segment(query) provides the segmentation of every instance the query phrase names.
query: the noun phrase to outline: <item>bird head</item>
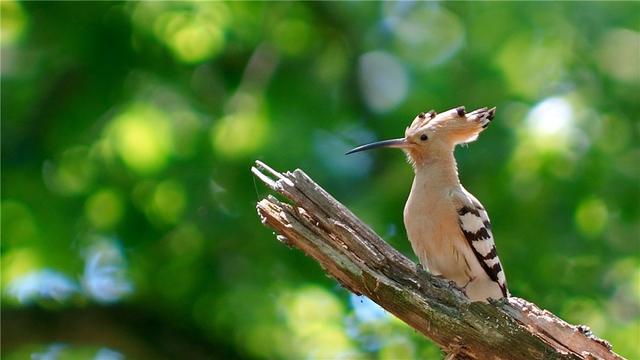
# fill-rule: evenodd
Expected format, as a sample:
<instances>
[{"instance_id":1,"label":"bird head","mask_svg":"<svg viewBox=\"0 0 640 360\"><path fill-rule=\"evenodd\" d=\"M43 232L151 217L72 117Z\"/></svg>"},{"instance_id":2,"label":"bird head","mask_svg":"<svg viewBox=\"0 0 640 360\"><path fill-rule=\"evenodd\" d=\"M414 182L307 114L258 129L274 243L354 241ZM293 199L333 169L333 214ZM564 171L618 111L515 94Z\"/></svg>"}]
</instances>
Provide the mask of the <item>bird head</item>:
<instances>
[{"instance_id":1,"label":"bird head","mask_svg":"<svg viewBox=\"0 0 640 360\"><path fill-rule=\"evenodd\" d=\"M432 110L418 114L409 127L407 127L403 138L380 141L359 146L347 152L346 154L383 147L400 148L406 152L411 163L415 165L421 165L446 153L450 153L457 144L466 143L476 140L478 136L488 125L495 115L495 108L481 108L466 114L465 108L461 106L439 114Z\"/></svg>"}]
</instances>

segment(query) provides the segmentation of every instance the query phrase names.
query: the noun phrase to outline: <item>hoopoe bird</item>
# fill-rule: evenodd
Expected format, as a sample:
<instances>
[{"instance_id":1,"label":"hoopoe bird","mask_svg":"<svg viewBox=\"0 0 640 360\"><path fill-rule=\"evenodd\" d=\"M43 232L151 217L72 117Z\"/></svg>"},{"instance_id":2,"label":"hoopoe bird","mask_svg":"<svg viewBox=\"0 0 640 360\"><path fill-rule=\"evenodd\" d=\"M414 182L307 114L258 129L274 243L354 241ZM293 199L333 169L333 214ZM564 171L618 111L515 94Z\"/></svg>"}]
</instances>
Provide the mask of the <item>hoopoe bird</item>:
<instances>
[{"instance_id":1,"label":"hoopoe bird","mask_svg":"<svg viewBox=\"0 0 640 360\"><path fill-rule=\"evenodd\" d=\"M415 175L409 196L404 209L404 224L413 250L424 268L433 274L455 282L472 301L485 301L489 298L497 299L509 296L505 275L496 250L490 222L486 211L479 201L461 185L454 156L455 145L473 142L494 117L495 109L480 108L467 114L463 106L438 114L432 110L418 115L407 129L403 138L381 141L363 145L350 150L347 154L382 147L400 148L405 152L414 170Z\"/></svg>"}]
</instances>

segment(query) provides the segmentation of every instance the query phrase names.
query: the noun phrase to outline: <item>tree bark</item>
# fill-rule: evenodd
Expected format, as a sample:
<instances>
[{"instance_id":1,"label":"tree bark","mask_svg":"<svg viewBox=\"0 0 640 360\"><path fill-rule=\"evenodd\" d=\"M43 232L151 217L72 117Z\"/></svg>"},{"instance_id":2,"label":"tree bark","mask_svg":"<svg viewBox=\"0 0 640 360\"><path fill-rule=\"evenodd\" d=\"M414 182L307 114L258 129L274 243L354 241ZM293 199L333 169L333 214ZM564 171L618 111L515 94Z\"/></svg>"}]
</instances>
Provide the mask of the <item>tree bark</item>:
<instances>
[{"instance_id":1,"label":"tree bark","mask_svg":"<svg viewBox=\"0 0 640 360\"><path fill-rule=\"evenodd\" d=\"M451 358L466 359L623 359L613 351L609 343L593 335L588 327L570 325L553 314L517 297L512 297L488 303L472 302L450 281L430 275L386 243L370 228L299 169L281 174L258 160L251 171L265 184L288 199L289 203L282 202L270 195L256 204L262 223L276 231L278 240L289 246L298 248L319 263L325 272L355 294L363 294L438 344Z\"/></svg>"}]
</instances>

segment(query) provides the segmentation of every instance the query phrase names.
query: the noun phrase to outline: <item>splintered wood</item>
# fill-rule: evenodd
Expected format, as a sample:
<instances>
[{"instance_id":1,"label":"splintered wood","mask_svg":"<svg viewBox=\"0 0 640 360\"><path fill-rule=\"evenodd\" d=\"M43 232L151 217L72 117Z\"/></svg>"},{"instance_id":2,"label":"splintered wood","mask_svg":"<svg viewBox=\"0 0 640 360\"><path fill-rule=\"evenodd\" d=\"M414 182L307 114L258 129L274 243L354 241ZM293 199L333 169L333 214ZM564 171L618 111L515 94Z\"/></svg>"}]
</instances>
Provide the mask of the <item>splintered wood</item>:
<instances>
[{"instance_id":1,"label":"splintered wood","mask_svg":"<svg viewBox=\"0 0 640 360\"><path fill-rule=\"evenodd\" d=\"M350 211L300 170L282 173L276 171L260 161L256 161L256 166L251 169L252 173L270 188L286 198L287 203L270 196L258 202L257 209L262 223L274 230L278 240L288 246L298 248L319 263L326 273L355 294L363 294L438 344L455 359L623 359L612 351L609 343L594 336L587 327L570 325L553 314L519 298L513 297L489 303L470 302L454 284L420 270L414 263L390 246Z\"/></svg>"}]
</instances>

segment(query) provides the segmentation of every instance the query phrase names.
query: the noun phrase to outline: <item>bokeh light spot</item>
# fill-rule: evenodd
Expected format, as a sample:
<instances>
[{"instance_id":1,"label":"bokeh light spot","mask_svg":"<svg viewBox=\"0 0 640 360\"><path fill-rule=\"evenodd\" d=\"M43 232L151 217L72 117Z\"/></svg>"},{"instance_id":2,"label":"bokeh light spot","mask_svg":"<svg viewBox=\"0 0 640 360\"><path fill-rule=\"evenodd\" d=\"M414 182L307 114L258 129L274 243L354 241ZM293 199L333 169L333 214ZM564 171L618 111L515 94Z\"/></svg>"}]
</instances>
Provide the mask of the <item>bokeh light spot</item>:
<instances>
[{"instance_id":1,"label":"bokeh light spot","mask_svg":"<svg viewBox=\"0 0 640 360\"><path fill-rule=\"evenodd\" d=\"M350 303L354 310L354 313L357 319L362 322L367 322L386 321L391 317L390 314L379 305L367 297L365 296L358 296L354 294L350 294Z\"/></svg>"},{"instance_id":2,"label":"bokeh light spot","mask_svg":"<svg viewBox=\"0 0 640 360\"><path fill-rule=\"evenodd\" d=\"M452 58L463 46L465 38L465 31L464 26L457 15L440 6L436 6L432 3L422 2L385 2L381 3L387 15L384 19L385 23L396 37L396 47L403 58L420 67L427 67L441 64Z\"/></svg>"},{"instance_id":3,"label":"bokeh light spot","mask_svg":"<svg viewBox=\"0 0 640 360\"><path fill-rule=\"evenodd\" d=\"M123 253L118 243L108 239L98 239L93 245L86 250L85 257L85 265L82 280L83 287L87 295L99 302L106 303L112 303L133 292L133 286L126 276L126 265Z\"/></svg>"},{"instance_id":4,"label":"bokeh light spot","mask_svg":"<svg viewBox=\"0 0 640 360\"><path fill-rule=\"evenodd\" d=\"M640 265L637 260L631 256L617 261L609 265L603 280L604 285L608 287L614 285L615 291L608 304L608 312L612 314L616 320L624 323L629 322L635 319L640 321Z\"/></svg>"},{"instance_id":5,"label":"bokeh light spot","mask_svg":"<svg viewBox=\"0 0 640 360\"><path fill-rule=\"evenodd\" d=\"M588 324L595 334L602 333L608 321L605 317L603 310L593 299L576 297L574 298L568 298L564 304L562 314L563 314L562 318L566 318L568 322L576 324Z\"/></svg>"},{"instance_id":6,"label":"bokeh light spot","mask_svg":"<svg viewBox=\"0 0 640 360\"><path fill-rule=\"evenodd\" d=\"M598 43L597 54L597 58L598 64L602 71L613 78L620 81L631 83L640 83L640 32L635 31L628 29L613 29L604 34Z\"/></svg>"},{"instance_id":7,"label":"bokeh light spot","mask_svg":"<svg viewBox=\"0 0 640 360\"><path fill-rule=\"evenodd\" d=\"M296 351L302 356L311 356L315 358L347 358L355 356L356 351L346 334L343 326L344 308L335 295L320 287L314 286L309 286L293 292L286 293L279 299L286 317L288 326L291 331L293 337L292 341Z\"/></svg>"},{"instance_id":8,"label":"bokeh light spot","mask_svg":"<svg viewBox=\"0 0 640 360\"><path fill-rule=\"evenodd\" d=\"M316 77L322 82L335 84L340 82L348 72L349 67L347 50L342 42L338 41L333 41L328 44L324 48L320 54L316 59L315 66Z\"/></svg>"},{"instance_id":9,"label":"bokeh light spot","mask_svg":"<svg viewBox=\"0 0 640 360\"><path fill-rule=\"evenodd\" d=\"M3 200L1 206L1 210L2 224L1 228L2 240L4 246L22 246L35 243L39 238L39 231L35 219L30 211L23 203L12 200Z\"/></svg>"},{"instance_id":10,"label":"bokeh light spot","mask_svg":"<svg viewBox=\"0 0 640 360\"><path fill-rule=\"evenodd\" d=\"M380 51L374 51L362 55L359 60L358 69L360 87L366 103L373 111L380 112L386 112L391 110L400 104L407 97L409 83L408 76L404 67L398 59L390 54Z\"/></svg>"},{"instance_id":11,"label":"bokeh light spot","mask_svg":"<svg viewBox=\"0 0 640 360\"><path fill-rule=\"evenodd\" d=\"M384 360L408 359L412 359L416 358L415 353L415 347L413 343L408 339L404 337L395 337L392 341L388 341L379 351L379 359Z\"/></svg>"},{"instance_id":12,"label":"bokeh light spot","mask_svg":"<svg viewBox=\"0 0 640 360\"><path fill-rule=\"evenodd\" d=\"M112 349L104 347L103 347L99 349L95 355L94 360L124 360L125 356L121 353Z\"/></svg>"},{"instance_id":13,"label":"bokeh light spot","mask_svg":"<svg viewBox=\"0 0 640 360\"><path fill-rule=\"evenodd\" d=\"M313 43L309 41L311 34L311 29L305 22L299 19L285 19L275 26L274 33L274 38L276 46L285 54L294 56L303 54L307 48L308 44Z\"/></svg>"},{"instance_id":14,"label":"bokeh light spot","mask_svg":"<svg viewBox=\"0 0 640 360\"><path fill-rule=\"evenodd\" d=\"M593 118L588 117L590 110L587 106L582 104L580 96L574 93L545 98L530 109L525 115L524 126L514 126L518 139L517 145L512 155L509 166L513 172L512 180L514 193L521 198L532 198L540 187L540 171L547 171L555 177L568 179L572 177L575 173L581 158L591 146L592 139L587 135L584 128L580 126L580 122L593 122ZM528 188L528 192L521 192L521 188Z\"/></svg>"},{"instance_id":15,"label":"bokeh light spot","mask_svg":"<svg viewBox=\"0 0 640 360\"><path fill-rule=\"evenodd\" d=\"M10 0L0 1L0 14L1 18L0 25L0 47L3 48L14 44L19 41L25 32L28 24L28 19L21 5L18 1Z\"/></svg>"},{"instance_id":16,"label":"bokeh light spot","mask_svg":"<svg viewBox=\"0 0 640 360\"><path fill-rule=\"evenodd\" d=\"M210 58L219 52L223 46L224 40L222 31L217 27L202 23L194 22L184 25L170 37L167 41L176 56L185 63L196 63Z\"/></svg>"},{"instance_id":17,"label":"bokeh light spot","mask_svg":"<svg viewBox=\"0 0 640 360\"><path fill-rule=\"evenodd\" d=\"M186 205L186 196L184 187L179 182L172 180L165 180L156 186L153 196L153 205L155 214L158 215L163 222L171 224L175 223L179 220L183 213Z\"/></svg>"},{"instance_id":18,"label":"bokeh light spot","mask_svg":"<svg viewBox=\"0 0 640 360\"><path fill-rule=\"evenodd\" d=\"M573 132L575 117L572 105L566 99L559 97L552 97L546 99L534 106L528 114L525 120L527 127L527 131L525 136L529 138L534 146L539 150L561 151L566 149L570 143Z\"/></svg>"},{"instance_id":19,"label":"bokeh light spot","mask_svg":"<svg viewBox=\"0 0 640 360\"><path fill-rule=\"evenodd\" d=\"M123 216L124 208L122 197L120 195L117 191L110 189L101 189L90 196L87 200L85 206L85 213L90 223L98 229L107 229L111 228L119 222Z\"/></svg>"},{"instance_id":20,"label":"bokeh light spot","mask_svg":"<svg viewBox=\"0 0 640 360\"><path fill-rule=\"evenodd\" d=\"M138 174L147 174L154 173L164 168L173 152L173 144L171 134L171 127L168 119L163 112L149 104L137 103L131 105L114 118L108 130L109 138L117 153L127 166Z\"/></svg>"},{"instance_id":21,"label":"bokeh light spot","mask_svg":"<svg viewBox=\"0 0 640 360\"><path fill-rule=\"evenodd\" d=\"M203 2L177 3L167 2L161 3L143 2L136 5L132 15L134 23L142 29L155 35L158 40L166 46L179 61L190 64L199 63L215 57L225 48L225 30L230 18L230 14L225 3L221 2Z\"/></svg>"},{"instance_id":22,"label":"bokeh light spot","mask_svg":"<svg viewBox=\"0 0 640 360\"><path fill-rule=\"evenodd\" d=\"M59 343L55 343L50 345L45 349L41 352L35 352L31 354L31 360L54 360L59 359L66 355L66 351L69 347L65 344Z\"/></svg>"},{"instance_id":23,"label":"bokeh light spot","mask_svg":"<svg viewBox=\"0 0 640 360\"><path fill-rule=\"evenodd\" d=\"M124 360L125 358L122 353L106 347L100 347L93 345L82 345L79 341L69 344L58 342L47 344L46 347L35 345L29 346L29 353L26 353L27 357L23 356L16 357L14 356L9 356L8 359L25 359L29 358L32 360L77 360L82 359L105 360ZM36 350L31 349L36 346Z\"/></svg>"},{"instance_id":24,"label":"bokeh light spot","mask_svg":"<svg viewBox=\"0 0 640 360\"><path fill-rule=\"evenodd\" d=\"M20 247L14 248L2 254L0 265L2 270L0 274L2 280L1 283L3 290L6 285L15 279L41 268L41 259L36 250L36 248L30 246L28 247Z\"/></svg>"},{"instance_id":25,"label":"bokeh light spot","mask_svg":"<svg viewBox=\"0 0 640 360\"><path fill-rule=\"evenodd\" d=\"M40 300L52 300L58 302L62 302L67 300L79 291L77 284L65 274L49 269L45 269L32 272L11 281L8 285L8 293L20 303L25 304Z\"/></svg>"},{"instance_id":26,"label":"bokeh light spot","mask_svg":"<svg viewBox=\"0 0 640 360\"><path fill-rule=\"evenodd\" d=\"M561 80L561 76L564 66L567 48L561 41L549 39L533 39L527 34L516 34L509 39L494 59L502 70L508 82L513 93L523 95L530 98L534 98L544 91L552 89Z\"/></svg>"},{"instance_id":27,"label":"bokeh light spot","mask_svg":"<svg viewBox=\"0 0 640 360\"><path fill-rule=\"evenodd\" d=\"M211 139L214 150L225 156L232 157L238 157L254 153L264 145L267 139L269 128L266 112L262 107L261 100L251 95L245 94L239 94L236 103L235 110L218 121L211 129Z\"/></svg>"},{"instance_id":28,"label":"bokeh light spot","mask_svg":"<svg viewBox=\"0 0 640 360\"><path fill-rule=\"evenodd\" d=\"M293 351L290 350L289 342L291 339L289 331L285 328L271 323L265 324L253 324L248 331L247 336L247 341L242 343L255 354L262 356L268 357L267 354L278 354L279 356L274 355L269 357L285 359L288 358L294 359L296 357L292 355ZM300 355L304 358L304 354Z\"/></svg>"},{"instance_id":29,"label":"bokeh light spot","mask_svg":"<svg viewBox=\"0 0 640 360\"><path fill-rule=\"evenodd\" d=\"M591 199L583 200L578 206L575 213L575 221L579 231L584 235L588 237L594 237L603 233L608 221L608 209L604 202L600 199L593 198Z\"/></svg>"},{"instance_id":30,"label":"bokeh light spot","mask_svg":"<svg viewBox=\"0 0 640 360\"><path fill-rule=\"evenodd\" d=\"M360 144L370 142L374 140L374 133L363 128L356 128L338 133L319 130L315 131L313 135L313 145L314 151L320 162L333 174L342 178L357 178L366 176L371 170L373 164L373 160L370 153L364 152L357 153L350 156L343 156L345 152L354 147L354 144ZM350 140L347 144L346 138Z\"/></svg>"},{"instance_id":31,"label":"bokeh light spot","mask_svg":"<svg viewBox=\"0 0 640 360\"><path fill-rule=\"evenodd\" d=\"M565 134L569 128L572 120L572 109L569 103L565 100L561 98L549 98L540 103L533 108L526 119L529 129L543 136L556 134L560 133Z\"/></svg>"},{"instance_id":32,"label":"bokeh light spot","mask_svg":"<svg viewBox=\"0 0 640 360\"><path fill-rule=\"evenodd\" d=\"M65 150L58 161L45 161L43 167L43 178L48 188L52 191L61 195L73 195L82 193L86 191L90 188L94 177L95 169L91 161L87 148L80 146Z\"/></svg>"}]
</instances>

